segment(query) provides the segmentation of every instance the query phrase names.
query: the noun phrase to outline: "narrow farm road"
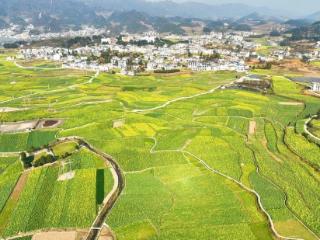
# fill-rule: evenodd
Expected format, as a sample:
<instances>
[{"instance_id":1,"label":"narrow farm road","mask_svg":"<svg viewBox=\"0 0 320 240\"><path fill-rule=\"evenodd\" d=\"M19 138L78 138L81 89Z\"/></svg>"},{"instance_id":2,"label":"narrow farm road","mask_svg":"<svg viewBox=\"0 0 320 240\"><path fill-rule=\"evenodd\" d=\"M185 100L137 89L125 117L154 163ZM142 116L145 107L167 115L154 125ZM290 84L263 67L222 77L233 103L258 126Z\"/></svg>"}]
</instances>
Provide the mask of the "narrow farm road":
<instances>
[{"instance_id":1,"label":"narrow farm road","mask_svg":"<svg viewBox=\"0 0 320 240\"><path fill-rule=\"evenodd\" d=\"M95 148L90 144L83 139L78 137L68 137L64 138L60 138L58 141L78 141L80 145L86 148L92 152L98 155L105 160L107 164L111 166L111 172L114 179L114 184L113 188L109 194L104 198L103 205L99 211L97 216L92 225L88 234L84 240L96 240L100 233L105 222L107 216L110 211L119 197L121 193L125 186L125 182L124 175L120 167L116 161L109 155Z\"/></svg>"},{"instance_id":2,"label":"narrow farm road","mask_svg":"<svg viewBox=\"0 0 320 240\"><path fill-rule=\"evenodd\" d=\"M206 95L210 94L216 91L225 87L231 86L235 81L232 81L231 83L220 85L208 91L200 93L194 95L181 97L170 100L158 106L152 108L144 109L135 109L131 110L131 112L136 113L140 113L152 111L164 108L172 104L173 103L177 102L191 99Z\"/></svg>"},{"instance_id":3,"label":"narrow farm road","mask_svg":"<svg viewBox=\"0 0 320 240\"><path fill-rule=\"evenodd\" d=\"M105 198L95 220L94 221L87 235L84 239L87 240L96 240L98 237L105 223L106 218L108 214L114 205L121 193L124 188L125 184L124 175L118 164L112 157L101 151L95 148L90 144L83 139L78 137L72 136L73 137L58 138L55 144L59 142L73 141L77 141L81 146L86 148L90 151L96 154L102 158L111 168L111 172L114 180L114 184L112 189ZM11 236L2 240L11 240L25 236L29 236L42 231L40 230L34 231L20 234L16 236ZM26 173L30 172L27 169Z\"/></svg>"}]
</instances>

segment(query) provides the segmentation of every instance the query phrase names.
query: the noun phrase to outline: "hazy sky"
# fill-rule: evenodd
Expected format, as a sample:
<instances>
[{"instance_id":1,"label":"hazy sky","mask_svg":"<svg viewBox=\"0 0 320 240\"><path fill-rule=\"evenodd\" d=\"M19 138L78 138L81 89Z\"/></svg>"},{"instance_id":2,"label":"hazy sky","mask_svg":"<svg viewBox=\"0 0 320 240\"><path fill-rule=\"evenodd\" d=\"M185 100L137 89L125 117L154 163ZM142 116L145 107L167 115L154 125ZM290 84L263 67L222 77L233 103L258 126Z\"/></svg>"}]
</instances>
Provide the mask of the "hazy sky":
<instances>
[{"instance_id":1,"label":"hazy sky","mask_svg":"<svg viewBox=\"0 0 320 240\"><path fill-rule=\"evenodd\" d=\"M233 2L249 4L249 5L262 6L266 6L270 8L285 10L301 15L307 15L315 12L320 11L320 0L175 0L173 1L180 2L186 1L199 2L204 2L214 4L220 4Z\"/></svg>"}]
</instances>

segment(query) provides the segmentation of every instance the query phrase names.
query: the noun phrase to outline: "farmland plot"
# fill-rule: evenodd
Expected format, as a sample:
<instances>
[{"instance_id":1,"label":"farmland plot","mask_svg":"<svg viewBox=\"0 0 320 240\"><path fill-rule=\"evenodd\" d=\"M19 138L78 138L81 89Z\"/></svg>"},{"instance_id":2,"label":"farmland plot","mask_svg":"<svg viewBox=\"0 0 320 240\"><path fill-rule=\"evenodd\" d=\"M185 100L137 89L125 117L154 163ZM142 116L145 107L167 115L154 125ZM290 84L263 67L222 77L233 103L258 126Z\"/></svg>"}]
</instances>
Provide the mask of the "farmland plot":
<instances>
[{"instance_id":1,"label":"farmland plot","mask_svg":"<svg viewBox=\"0 0 320 240\"><path fill-rule=\"evenodd\" d=\"M102 73L90 83L86 83L92 76L79 71L20 69L0 57L1 66L0 87L0 107L28 108L24 111L2 113L0 117L3 122L46 118L66 119L58 129L28 133L0 135L0 152L17 152L41 147L50 143L57 137L77 136L84 139L96 148L112 156L121 168L125 177L125 188L107 217L106 222L120 240L135 239L196 239L274 239L276 233L285 237L295 237L309 240L318 239L320 235L319 212L319 174L317 170L319 147L306 139L301 133L301 122L319 111L319 99L303 95L301 86L292 82L284 76L275 76L271 70L274 94L263 94L238 89L210 90L235 80L236 74L232 72L202 73L193 73L170 75L156 75L131 77ZM0 208L11 210L0 212L0 235L13 237L16 233L48 228L89 228L96 216L104 196L109 193L113 186L112 176L109 168L102 159L76 144L70 143L53 146L53 151L59 158L55 166L30 170L27 182L16 203L8 206L6 201L19 176L23 170L19 161L0 158ZM261 204L272 220L269 220L257 201L257 194L261 199ZM255 123L254 132L249 129L251 122ZM9 83L13 81L17 81L14 89ZM298 104L281 105L292 101ZM69 178L58 178L67 173ZM269 227L272 222L276 232ZM73 155L66 156L66 151Z\"/></svg>"}]
</instances>

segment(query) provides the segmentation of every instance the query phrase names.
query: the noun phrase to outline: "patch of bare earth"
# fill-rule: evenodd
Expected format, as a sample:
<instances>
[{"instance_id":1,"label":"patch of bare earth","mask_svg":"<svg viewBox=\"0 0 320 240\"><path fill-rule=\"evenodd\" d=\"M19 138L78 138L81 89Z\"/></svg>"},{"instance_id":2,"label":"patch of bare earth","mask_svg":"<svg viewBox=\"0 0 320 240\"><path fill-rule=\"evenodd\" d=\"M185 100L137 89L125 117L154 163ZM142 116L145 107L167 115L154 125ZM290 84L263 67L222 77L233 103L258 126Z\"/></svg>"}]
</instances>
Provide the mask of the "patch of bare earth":
<instances>
[{"instance_id":1,"label":"patch of bare earth","mask_svg":"<svg viewBox=\"0 0 320 240\"><path fill-rule=\"evenodd\" d=\"M86 230L77 230L77 236L76 240L82 240L86 239L87 233L88 235L88 231Z\"/></svg>"},{"instance_id":2,"label":"patch of bare earth","mask_svg":"<svg viewBox=\"0 0 320 240\"><path fill-rule=\"evenodd\" d=\"M43 120L42 122L41 120L40 127L43 128L54 128L62 124L62 121L60 120Z\"/></svg>"},{"instance_id":3,"label":"patch of bare earth","mask_svg":"<svg viewBox=\"0 0 320 240\"><path fill-rule=\"evenodd\" d=\"M125 120L124 119L121 119L113 121L113 128L120 128L124 126L125 124Z\"/></svg>"},{"instance_id":4,"label":"patch of bare earth","mask_svg":"<svg viewBox=\"0 0 320 240\"><path fill-rule=\"evenodd\" d=\"M319 98L320 97L320 93L317 93L309 90L305 90L307 91L304 91L304 94L311 96L318 97Z\"/></svg>"},{"instance_id":5,"label":"patch of bare earth","mask_svg":"<svg viewBox=\"0 0 320 240\"><path fill-rule=\"evenodd\" d=\"M105 226L103 226L103 228L101 230L98 240L115 240L115 238L112 232L109 227Z\"/></svg>"},{"instance_id":6,"label":"patch of bare earth","mask_svg":"<svg viewBox=\"0 0 320 240\"><path fill-rule=\"evenodd\" d=\"M34 129L36 126L38 122L36 119L35 121L31 121L21 122L11 123L1 124L0 127L0 132L3 133L16 132L25 131L30 129Z\"/></svg>"},{"instance_id":7,"label":"patch of bare earth","mask_svg":"<svg viewBox=\"0 0 320 240\"><path fill-rule=\"evenodd\" d=\"M36 233L32 238L32 240L77 240L78 233L76 232L78 231L69 231L63 232L53 231L49 231L51 232L46 232Z\"/></svg>"},{"instance_id":8,"label":"patch of bare earth","mask_svg":"<svg viewBox=\"0 0 320 240\"><path fill-rule=\"evenodd\" d=\"M16 201L18 200L20 195L24 188L24 187L26 184L28 177L29 172L24 172L20 177L10 197L12 199Z\"/></svg>"},{"instance_id":9,"label":"patch of bare earth","mask_svg":"<svg viewBox=\"0 0 320 240\"><path fill-rule=\"evenodd\" d=\"M75 175L75 172L73 171L69 172L68 172L59 176L58 179L58 181L65 181L73 179Z\"/></svg>"},{"instance_id":10,"label":"patch of bare earth","mask_svg":"<svg viewBox=\"0 0 320 240\"><path fill-rule=\"evenodd\" d=\"M279 102L279 105L294 106L301 106L304 104L300 102Z\"/></svg>"},{"instance_id":11,"label":"patch of bare earth","mask_svg":"<svg viewBox=\"0 0 320 240\"><path fill-rule=\"evenodd\" d=\"M254 135L256 131L256 121L250 121L249 126L249 135Z\"/></svg>"},{"instance_id":12,"label":"patch of bare earth","mask_svg":"<svg viewBox=\"0 0 320 240\"><path fill-rule=\"evenodd\" d=\"M0 133L5 133L22 132L34 129L51 128L55 128L62 124L64 122L61 120L31 120L33 121L15 122L9 123L5 123L0 125Z\"/></svg>"},{"instance_id":13,"label":"patch of bare earth","mask_svg":"<svg viewBox=\"0 0 320 240\"><path fill-rule=\"evenodd\" d=\"M15 186L4 207L1 212L3 216L10 216L14 210L14 207L11 207L16 205L25 186L27 182L28 176L28 172L24 172L20 177ZM7 223L7 222L2 222L0 225L0 232L1 234L6 227Z\"/></svg>"}]
</instances>

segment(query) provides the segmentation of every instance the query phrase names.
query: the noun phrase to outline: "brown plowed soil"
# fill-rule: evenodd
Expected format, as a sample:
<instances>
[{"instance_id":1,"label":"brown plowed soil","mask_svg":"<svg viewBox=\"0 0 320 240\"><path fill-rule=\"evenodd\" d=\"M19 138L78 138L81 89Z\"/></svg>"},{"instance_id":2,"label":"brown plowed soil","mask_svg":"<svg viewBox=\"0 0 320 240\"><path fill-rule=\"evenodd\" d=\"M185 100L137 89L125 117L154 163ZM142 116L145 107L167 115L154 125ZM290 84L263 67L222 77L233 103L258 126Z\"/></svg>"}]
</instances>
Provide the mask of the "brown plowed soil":
<instances>
[{"instance_id":1,"label":"brown plowed soil","mask_svg":"<svg viewBox=\"0 0 320 240\"><path fill-rule=\"evenodd\" d=\"M76 240L77 238L77 233L76 231L62 232L54 231L50 231L52 232L44 232L38 233L33 236L32 240Z\"/></svg>"},{"instance_id":2,"label":"brown plowed soil","mask_svg":"<svg viewBox=\"0 0 320 240\"><path fill-rule=\"evenodd\" d=\"M25 185L27 181L29 172L24 172L20 177L10 197L12 199L16 201L18 200L21 193L22 192Z\"/></svg>"}]
</instances>

